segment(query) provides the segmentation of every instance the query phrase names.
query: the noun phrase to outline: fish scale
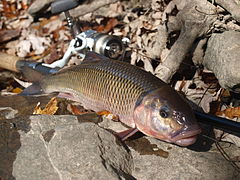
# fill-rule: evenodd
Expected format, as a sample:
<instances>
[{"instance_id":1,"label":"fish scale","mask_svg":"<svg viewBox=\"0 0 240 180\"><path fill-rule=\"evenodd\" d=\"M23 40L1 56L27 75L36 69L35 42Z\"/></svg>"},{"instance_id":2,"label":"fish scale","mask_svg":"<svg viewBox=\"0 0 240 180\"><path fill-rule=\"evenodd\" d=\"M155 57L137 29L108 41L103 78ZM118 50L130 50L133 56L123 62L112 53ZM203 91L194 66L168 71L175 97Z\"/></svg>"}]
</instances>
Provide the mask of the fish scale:
<instances>
[{"instance_id":1,"label":"fish scale","mask_svg":"<svg viewBox=\"0 0 240 180\"><path fill-rule=\"evenodd\" d=\"M86 63L80 65L58 73L56 75L52 75L42 81L41 82L41 86L45 92L50 93L54 91L58 91L68 93L74 93L79 101L82 103L85 108L90 109L97 111L107 110L114 114L118 115L121 118L126 118L131 114L132 114L137 100L141 94L159 88L159 85L164 83L154 76L153 77L150 73L143 70L118 61L110 60L103 60L99 61Z\"/></svg>"}]
</instances>

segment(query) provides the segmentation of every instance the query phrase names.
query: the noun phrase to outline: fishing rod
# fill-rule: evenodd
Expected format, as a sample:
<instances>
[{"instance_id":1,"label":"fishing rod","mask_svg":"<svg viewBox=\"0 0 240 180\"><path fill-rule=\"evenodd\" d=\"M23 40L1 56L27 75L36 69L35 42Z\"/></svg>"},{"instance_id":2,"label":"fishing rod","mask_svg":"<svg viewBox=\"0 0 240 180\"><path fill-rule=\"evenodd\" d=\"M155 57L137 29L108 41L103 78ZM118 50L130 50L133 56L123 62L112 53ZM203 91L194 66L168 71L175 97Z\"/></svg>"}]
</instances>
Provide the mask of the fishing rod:
<instances>
[{"instance_id":1,"label":"fishing rod","mask_svg":"<svg viewBox=\"0 0 240 180\"><path fill-rule=\"evenodd\" d=\"M198 111L194 111L195 115L199 122L206 124L211 125L215 128L216 128L237 136L240 137L240 122L233 121L228 119L212 115L204 113Z\"/></svg>"}]
</instances>

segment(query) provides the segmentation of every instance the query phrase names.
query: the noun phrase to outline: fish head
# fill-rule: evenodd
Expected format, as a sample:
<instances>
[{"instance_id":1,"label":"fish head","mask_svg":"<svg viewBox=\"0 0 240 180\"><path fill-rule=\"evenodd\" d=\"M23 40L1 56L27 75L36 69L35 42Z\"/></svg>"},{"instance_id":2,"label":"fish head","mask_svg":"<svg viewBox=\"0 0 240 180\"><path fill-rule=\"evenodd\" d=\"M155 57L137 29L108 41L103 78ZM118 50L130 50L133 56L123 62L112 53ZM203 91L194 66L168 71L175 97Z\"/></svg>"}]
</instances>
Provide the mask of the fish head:
<instances>
[{"instance_id":1,"label":"fish head","mask_svg":"<svg viewBox=\"0 0 240 180\"><path fill-rule=\"evenodd\" d=\"M136 105L134 112L134 121L138 129L145 134L167 142L173 143L182 146L187 146L195 143L197 136L201 131L193 112L191 108L185 100L174 90L169 86L167 85L161 88L150 92L143 96L141 100Z\"/></svg>"}]
</instances>

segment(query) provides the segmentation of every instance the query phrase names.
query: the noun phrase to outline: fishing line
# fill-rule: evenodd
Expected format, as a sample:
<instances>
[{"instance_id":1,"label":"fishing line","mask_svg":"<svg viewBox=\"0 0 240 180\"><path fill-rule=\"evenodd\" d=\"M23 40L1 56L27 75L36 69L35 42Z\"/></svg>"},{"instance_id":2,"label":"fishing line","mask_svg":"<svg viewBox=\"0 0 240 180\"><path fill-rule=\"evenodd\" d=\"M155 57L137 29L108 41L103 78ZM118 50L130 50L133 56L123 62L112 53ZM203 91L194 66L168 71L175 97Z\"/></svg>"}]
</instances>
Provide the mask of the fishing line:
<instances>
[{"instance_id":1,"label":"fishing line","mask_svg":"<svg viewBox=\"0 0 240 180\"><path fill-rule=\"evenodd\" d=\"M198 106L199 106L201 102L205 95L212 85L211 83L206 89L203 94L197 105Z\"/></svg>"},{"instance_id":2,"label":"fishing line","mask_svg":"<svg viewBox=\"0 0 240 180\"><path fill-rule=\"evenodd\" d=\"M240 167L233 161L231 159L224 149L223 148L219 143L220 141L206 135L202 134L200 134L200 135L213 141L214 141L215 144L218 150L224 158L226 160L239 172L240 172ZM211 83L204 92L198 104L198 106L199 106L204 96L211 87L212 85ZM220 139L222 138L221 136ZM224 142L223 140L222 142Z\"/></svg>"},{"instance_id":3,"label":"fishing line","mask_svg":"<svg viewBox=\"0 0 240 180\"><path fill-rule=\"evenodd\" d=\"M240 172L240 167L234 162L238 162L240 161L235 161L231 160L231 158L229 156L219 143L220 141L208 136L203 134L198 134L200 135L213 141L214 141L215 144L218 150L224 158L226 160L239 172ZM225 142L230 144L231 145L230 143L225 141L221 141L221 142Z\"/></svg>"}]
</instances>

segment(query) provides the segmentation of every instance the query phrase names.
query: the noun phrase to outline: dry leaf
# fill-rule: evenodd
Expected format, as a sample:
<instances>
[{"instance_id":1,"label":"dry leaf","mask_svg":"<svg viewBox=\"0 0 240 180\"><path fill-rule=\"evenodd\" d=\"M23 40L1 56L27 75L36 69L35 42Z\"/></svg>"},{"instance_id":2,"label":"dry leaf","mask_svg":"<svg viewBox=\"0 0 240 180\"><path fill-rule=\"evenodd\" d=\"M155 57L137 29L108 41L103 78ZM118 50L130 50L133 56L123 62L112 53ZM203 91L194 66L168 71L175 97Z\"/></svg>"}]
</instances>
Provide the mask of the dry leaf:
<instances>
[{"instance_id":1,"label":"dry leaf","mask_svg":"<svg viewBox=\"0 0 240 180\"><path fill-rule=\"evenodd\" d=\"M119 117L113 114L109 113L110 114L102 115L107 119L115 121L119 121Z\"/></svg>"},{"instance_id":2,"label":"dry leaf","mask_svg":"<svg viewBox=\"0 0 240 180\"><path fill-rule=\"evenodd\" d=\"M240 117L240 107L231 107L233 108L228 108L222 111L220 111L216 112L216 115L220 116L224 115L229 118L232 119L236 117Z\"/></svg>"},{"instance_id":3,"label":"dry leaf","mask_svg":"<svg viewBox=\"0 0 240 180\"><path fill-rule=\"evenodd\" d=\"M221 90L215 91L218 89L210 89L208 84L205 84L201 79L201 78L197 72L196 73L193 79L195 80L184 80L185 82L185 84L182 83L182 81L178 81L175 86L175 89L179 91L181 88L181 90L189 100L193 102L197 105L201 107L204 111L204 112L208 113L210 110L210 103L217 100L220 94ZM197 87L193 89L189 88L192 83L193 85L193 82L196 86Z\"/></svg>"},{"instance_id":4,"label":"dry leaf","mask_svg":"<svg viewBox=\"0 0 240 180\"><path fill-rule=\"evenodd\" d=\"M42 110L40 106L40 102L38 102L38 103L34 109L33 114L42 114Z\"/></svg>"},{"instance_id":5,"label":"dry leaf","mask_svg":"<svg viewBox=\"0 0 240 180\"><path fill-rule=\"evenodd\" d=\"M25 88L30 87L28 86L32 85L32 83L26 82L16 78L17 77L13 77L15 81L16 81L22 86Z\"/></svg>"},{"instance_id":6,"label":"dry leaf","mask_svg":"<svg viewBox=\"0 0 240 180\"><path fill-rule=\"evenodd\" d=\"M23 90L17 87L18 88L15 88L11 91L14 93L21 93Z\"/></svg>"},{"instance_id":7,"label":"dry leaf","mask_svg":"<svg viewBox=\"0 0 240 180\"><path fill-rule=\"evenodd\" d=\"M144 64L144 68L147 72L151 72L153 75L154 71L153 66L152 65L149 59L149 58L144 57L140 59L142 60Z\"/></svg>"},{"instance_id":8,"label":"dry leaf","mask_svg":"<svg viewBox=\"0 0 240 180\"><path fill-rule=\"evenodd\" d=\"M63 25L63 21L58 18L60 17L56 16L51 17L49 20L44 21L46 22L41 22L41 24L43 27L48 29L48 33L51 33L55 31L60 29Z\"/></svg>"},{"instance_id":9,"label":"dry leaf","mask_svg":"<svg viewBox=\"0 0 240 180\"><path fill-rule=\"evenodd\" d=\"M22 40L21 40L16 48L17 50L17 55L20 57L26 57L29 53L34 52L33 56L34 55L39 55L41 54L49 47L50 43L51 40L48 38L37 36L34 32L29 34L30 33L26 30L22 31Z\"/></svg>"},{"instance_id":10,"label":"dry leaf","mask_svg":"<svg viewBox=\"0 0 240 180\"><path fill-rule=\"evenodd\" d=\"M101 111L96 113L101 116L103 115L107 115L112 114L108 111Z\"/></svg>"},{"instance_id":11,"label":"dry leaf","mask_svg":"<svg viewBox=\"0 0 240 180\"><path fill-rule=\"evenodd\" d=\"M119 117L115 115L110 112L105 110L106 111L103 111L97 112L98 115L103 116L108 119L115 120L113 121L118 121L119 119Z\"/></svg>"},{"instance_id":12,"label":"dry leaf","mask_svg":"<svg viewBox=\"0 0 240 180\"><path fill-rule=\"evenodd\" d=\"M24 28L28 29L32 23L33 21L33 17L26 13L25 14L21 16L17 16L19 17L15 20L8 23L7 26L8 29L26 29Z\"/></svg>"},{"instance_id":13,"label":"dry leaf","mask_svg":"<svg viewBox=\"0 0 240 180\"><path fill-rule=\"evenodd\" d=\"M4 29L5 30L0 30L0 43L2 43L13 39L18 37L19 35L20 37L20 30L18 29L14 29L10 30Z\"/></svg>"},{"instance_id":14,"label":"dry leaf","mask_svg":"<svg viewBox=\"0 0 240 180\"><path fill-rule=\"evenodd\" d=\"M53 115L57 112L58 108L57 103L58 103L56 97L53 97L48 103L44 109L41 109L40 105L40 101L34 109L33 114L42 114Z\"/></svg>"},{"instance_id":15,"label":"dry leaf","mask_svg":"<svg viewBox=\"0 0 240 180\"><path fill-rule=\"evenodd\" d=\"M78 106L79 105L68 104L67 106L67 110L73 114L74 115L80 115L88 113L86 110Z\"/></svg>"},{"instance_id":16,"label":"dry leaf","mask_svg":"<svg viewBox=\"0 0 240 180\"><path fill-rule=\"evenodd\" d=\"M118 20L115 18L110 18L107 22L107 24L105 25L101 25L97 27L96 31L104 33L107 33L111 31L115 26L119 24Z\"/></svg>"}]
</instances>

